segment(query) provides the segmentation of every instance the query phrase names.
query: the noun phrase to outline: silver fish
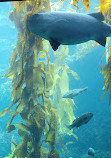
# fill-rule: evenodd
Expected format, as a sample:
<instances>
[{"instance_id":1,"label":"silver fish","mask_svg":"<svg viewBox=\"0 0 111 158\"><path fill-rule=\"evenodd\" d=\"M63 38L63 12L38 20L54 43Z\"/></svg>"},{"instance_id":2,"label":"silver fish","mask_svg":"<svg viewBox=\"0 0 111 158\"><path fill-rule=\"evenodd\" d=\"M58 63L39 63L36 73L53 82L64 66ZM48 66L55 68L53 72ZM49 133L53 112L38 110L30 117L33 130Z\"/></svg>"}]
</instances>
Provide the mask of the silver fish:
<instances>
[{"instance_id":1,"label":"silver fish","mask_svg":"<svg viewBox=\"0 0 111 158\"><path fill-rule=\"evenodd\" d=\"M71 90L65 94L64 93L63 98L68 98L72 99L76 96L82 92L87 90L89 88L87 87L84 88L76 89Z\"/></svg>"},{"instance_id":2,"label":"silver fish","mask_svg":"<svg viewBox=\"0 0 111 158\"><path fill-rule=\"evenodd\" d=\"M106 42L106 37L107 37L111 36L111 25L110 25L101 21L105 20L104 19L104 17L101 12L88 14L77 13L65 12L61 12L55 11L57 12L50 12L38 13L31 16L27 19L27 29L34 34L38 35L47 40L49 40L53 50L56 51L58 48L60 44L67 45L71 45L78 44L91 40L93 40L99 43L100 45L105 46Z\"/></svg>"},{"instance_id":3,"label":"silver fish","mask_svg":"<svg viewBox=\"0 0 111 158\"><path fill-rule=\"evenodd\" d=\"M81 116L75 119L71 125L67 125L67 127L71 130L73 128L77 128L83 125L83 124L87 124L92 117L93 117L93 113L88 113L84 114Z\"/></svg>"}]
</instances>

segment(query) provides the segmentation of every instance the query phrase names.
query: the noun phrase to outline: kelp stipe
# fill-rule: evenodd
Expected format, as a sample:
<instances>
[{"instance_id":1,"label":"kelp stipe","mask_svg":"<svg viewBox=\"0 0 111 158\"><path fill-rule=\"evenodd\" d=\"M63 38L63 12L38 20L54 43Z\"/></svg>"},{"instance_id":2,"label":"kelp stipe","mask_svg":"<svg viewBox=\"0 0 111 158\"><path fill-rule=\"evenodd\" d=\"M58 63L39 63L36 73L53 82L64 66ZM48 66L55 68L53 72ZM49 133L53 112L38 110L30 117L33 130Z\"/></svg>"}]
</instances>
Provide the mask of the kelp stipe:
<instances>
[{"instance_id":1,"label":"kelp stipe","mask_svg":"<svg viewBox=\"0 0 111 158\"><path fill-rule=\"evenodd\" d=\"M10 106L0 113L2 117L8 112L10 112L10 110L16 103L16 109L13 113L11 118L7 125L7 132L11 132L13 130L17 127L18 129L18 133L22 139L21 143L16 145L11 156L12 158L16 157L21 158L30 157L28 158L43 157L51 157L50 155L54 154L54 157L59 157L59 154L55 146L57 134L57 122L58 124L56 113L52 107L52 102L50 98L50 91L53 86L53 82L54 64L49 63L49 56L47 51L43 49L43 42L42 38L29 33L26 28L26 23L27 19L31 14L36 13L44 9L44 11L50 11L50 6L49 1L40 1L39 3L35 0L34 1L20 2L13 2L14 6L14 9L10 11L9 15L10 21L14 21L15 25L18 29L17 44L13 51L13 52L10 58L10 66L7 72L4 77L8 77L12 79L12 102ZM45 141L51 148L50 152L47 147L45 150L41 145L40 140L44 132L46 136ZM12 124L13 119L18 115L22 116L21 117L25 123L17 124ZM52 137L49 141L47 141L49 133L53 136ZM44 61L40 61L42 57L46 59Z\"/></svg>"}]
</instances>

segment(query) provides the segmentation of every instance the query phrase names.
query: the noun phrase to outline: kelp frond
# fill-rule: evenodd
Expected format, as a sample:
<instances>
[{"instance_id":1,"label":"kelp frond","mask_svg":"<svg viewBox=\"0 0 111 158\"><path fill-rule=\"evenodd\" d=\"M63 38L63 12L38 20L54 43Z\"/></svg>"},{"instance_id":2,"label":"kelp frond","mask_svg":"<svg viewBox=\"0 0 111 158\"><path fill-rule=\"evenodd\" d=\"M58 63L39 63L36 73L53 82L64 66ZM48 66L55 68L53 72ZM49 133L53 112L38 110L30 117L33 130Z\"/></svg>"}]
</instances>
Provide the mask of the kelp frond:
<instances>
[{"instance_id":1,"label":"kelp frond","mask_svg":"<svg viewBox=\"0 0 111 158\"><path fill-rule=\"evenodd\" d=\"M89 3L89 0L82 0L82 4L86 7L86 12L89 8L90 11ZM78 2L81 0L73 0L73 3L76 8L78 8Z\"/></svg>"},{"instance_id":2,"label":"kelp frond","mask_svg":"<svg viewBox=\"0 0 111 158\"><path fill-rule=\"evenodd\" d=\"M103 65L101 68L101 72L104 76L104 85L103 89L107 88L106 89L106 90L103 96L102 95L102 99L108 91L109 93L109 104L110 106L111 98L111 45L109 45L108 41L107 43L107 47L103 55L103 57L104 57L107 52L108 55L108 59L106 64L103 68ZM100 10L103 14L105 16L106 22L111 24L111 1L109 0L101 0L100 3ZM103 60L103 58L101 59Z\"/></svg>"}]
</instances>

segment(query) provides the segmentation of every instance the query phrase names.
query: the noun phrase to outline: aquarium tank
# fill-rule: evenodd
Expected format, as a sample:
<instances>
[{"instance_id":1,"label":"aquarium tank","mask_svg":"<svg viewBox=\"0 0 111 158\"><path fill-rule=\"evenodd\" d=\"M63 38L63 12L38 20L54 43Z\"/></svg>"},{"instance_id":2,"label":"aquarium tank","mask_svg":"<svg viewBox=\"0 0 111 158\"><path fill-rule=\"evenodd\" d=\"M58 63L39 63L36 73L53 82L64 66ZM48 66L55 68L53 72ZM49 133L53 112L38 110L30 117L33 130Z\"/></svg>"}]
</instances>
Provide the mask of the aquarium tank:
<instances>
[{"instance_id":1,"label":"aquarium tank","mask_svg":"<svg viewBox=\"0 0 111 158\"><path fill-rule=\"evenodd\" d=\"M92 158L111 158L111 109L110 105L111 101L111 38L110 40L111 32L111 0L39 0L9 1L5 0L0 2L0 158ZM100 32L101 36L97 36Z\"/></svg>"}]
</instances>

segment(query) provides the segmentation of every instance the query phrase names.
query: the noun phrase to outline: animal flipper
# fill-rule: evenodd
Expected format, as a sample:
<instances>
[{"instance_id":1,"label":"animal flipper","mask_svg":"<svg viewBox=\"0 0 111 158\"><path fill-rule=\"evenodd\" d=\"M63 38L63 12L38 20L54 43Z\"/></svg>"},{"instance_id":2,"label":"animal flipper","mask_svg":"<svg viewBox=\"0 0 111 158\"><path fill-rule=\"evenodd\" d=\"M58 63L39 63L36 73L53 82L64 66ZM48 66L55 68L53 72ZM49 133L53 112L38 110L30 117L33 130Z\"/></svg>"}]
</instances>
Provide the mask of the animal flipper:
<instances>
[{"instance_id":1,"label":"animal flipper","mask_svg":"<svg viewBox=\"0 0 111 158\"><path fill-rule=\"evenodd\" d=\"M51 37L49 41L53 50L56 51L60 45L60 43L54 39L52 38Z\"/></svg>"},{"instance_id":2,"label":"animal flipper","mask_svg":"<svg viewBox=\"0 0 111 158\"><path fill-rule=\"evenodd\" d=\"M51 39L49 41L53 50L56 51L60 45L61 43L59 41L55 40L53 36L49 38ZM53 21L53 25L57 24L56 25L56 30L62 29L61 28L61 27L63 24L64 23L68 25L69 25L69 21L68 21L64 19L60 20L56 20L54 23ZM54 29L53 32L54 34ZM64 25L64 27L65 27L65 26Z\"/></svg>"},{"instance_id":3,"label":"animal flipper","mask_svg":"<svg viewBox=\"0 0 111 158\"><path fill-rule=\"evenodd\" d=\"M96 42L97 42L101 45L105 47L106 43L106 37L101 37L97 39Z\"/></svg>"}]
</instances>

